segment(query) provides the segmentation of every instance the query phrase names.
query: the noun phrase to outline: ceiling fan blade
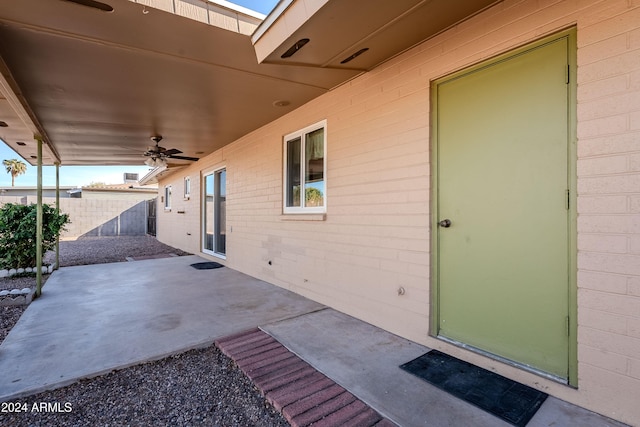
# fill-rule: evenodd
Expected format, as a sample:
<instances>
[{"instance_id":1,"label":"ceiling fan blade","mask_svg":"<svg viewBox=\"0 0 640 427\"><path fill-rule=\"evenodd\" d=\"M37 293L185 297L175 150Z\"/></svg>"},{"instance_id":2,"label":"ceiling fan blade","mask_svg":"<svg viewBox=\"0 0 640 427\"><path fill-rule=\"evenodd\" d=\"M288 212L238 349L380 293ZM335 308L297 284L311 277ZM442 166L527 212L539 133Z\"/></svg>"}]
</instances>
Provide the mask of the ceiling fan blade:
<instances>
[{"instance_id":1,"label":"ceiling fan blade","mask_svg":"<svg viewBox=\"0 0 640 427\"><path fill-rule=\"evenodd\" d=\"M169 156L173 155L174 154L178 154L183 152L177 149L173 148L171 149L170 149L162 151L163 154Z\"/></svg>"},{"instance_id":2,"label":"ceiling fan blade","mask_svg":"<svg viewBox=\"0 0 640 427\"><path fill-rule=\"evenodd\" d=\"M199 158L183 156L168 155L167 157L171 158L172 159L184 160L195 161L199 160Z\"/></svg>"}]
</instances>

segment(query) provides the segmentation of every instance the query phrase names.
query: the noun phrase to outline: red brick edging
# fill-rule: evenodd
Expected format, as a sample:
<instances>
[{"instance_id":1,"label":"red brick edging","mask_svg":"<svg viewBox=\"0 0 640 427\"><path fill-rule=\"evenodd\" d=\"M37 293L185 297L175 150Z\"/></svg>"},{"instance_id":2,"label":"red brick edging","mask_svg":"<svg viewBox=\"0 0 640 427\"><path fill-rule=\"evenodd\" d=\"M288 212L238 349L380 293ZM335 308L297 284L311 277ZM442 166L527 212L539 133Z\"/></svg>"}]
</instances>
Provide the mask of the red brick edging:
<instances>
[{"instance_id":1,"label":"red brick edging","mask_svg":"<svg viewBox=\"0 0 640 427\"><path fill-rule=\"evenodd\" d=\"M239 367L256 385L265 397L287 420L294 427L322 427L343 426L366 427L395 427L394 423L384 417L290 351L268 334L258 329L254 329L217 340L215 344L222 352L233 360Z\"/></svg>"}]
</instances>

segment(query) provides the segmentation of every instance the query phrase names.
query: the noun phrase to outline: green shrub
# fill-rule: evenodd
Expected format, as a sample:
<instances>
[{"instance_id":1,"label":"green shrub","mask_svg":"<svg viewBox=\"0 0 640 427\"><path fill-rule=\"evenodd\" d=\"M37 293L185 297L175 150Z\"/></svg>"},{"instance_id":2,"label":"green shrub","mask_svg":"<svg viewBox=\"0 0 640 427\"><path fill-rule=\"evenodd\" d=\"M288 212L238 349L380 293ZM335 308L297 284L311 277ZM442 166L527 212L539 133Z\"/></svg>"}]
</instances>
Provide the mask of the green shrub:
<instances>
[{"instance_id":1,"label":"green shrub","mask_svg":"<svg viewBox=\"0 0 640 427\"><path fill-rule=\"evenodd\" d=\"M37 247L36 242L37 204L25 205L9 203L0 208L0 268L6 269L11 268L23 268L36 266ZM70 222L68 214L57 213L55 208L44 203L43 208L43 227L42 254L53 248L60 233L64 230L64 226Z\"/></svg>"},{"instance_id":2,"label":"green shrub","mask_svg":"<svg viewBox=\"0 0 640 427\"><path fill-rule=\"evenodd\" d=\"M309 207L314 206L323 206L323 195L322 191L318 189L313 187L308 187L310 188L306 188L305 195L305 206Z\"/></svg>"}]
</instances>

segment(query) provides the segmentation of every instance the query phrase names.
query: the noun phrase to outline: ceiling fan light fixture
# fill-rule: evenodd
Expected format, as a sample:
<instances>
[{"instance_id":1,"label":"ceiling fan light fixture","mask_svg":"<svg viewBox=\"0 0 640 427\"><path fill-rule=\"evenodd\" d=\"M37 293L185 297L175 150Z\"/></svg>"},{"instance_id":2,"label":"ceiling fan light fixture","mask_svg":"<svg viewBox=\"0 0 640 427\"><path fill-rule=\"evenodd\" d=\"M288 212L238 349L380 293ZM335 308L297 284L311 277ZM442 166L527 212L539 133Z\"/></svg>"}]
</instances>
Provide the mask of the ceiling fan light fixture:
<instances>
[{"instance_id":1,"label":"ceiling fan light fixture","mask_svg":"<svg viewBox=\"0 0 640 427\"><path fill-rule=\"evenodd\" d=\"M144 162L147 166L155 168L164 167L168 166L166 160L162 158L158 158L150 157Z\"/></svg>"},{"instance_id":2,"label":"ceiling fan light fixture","mask_svg":"<svg viewBox=\"0 0 640 427\"><path fill-rule=\"evenodd\" d=\"M200 159L196 157L184 156L177 155L182 153L182 151L176 148L167 149L164 147L159 146L159 142L163 139L159 134L155 136L151 136L150 139L155 142L155 146L148 148L143 155L149 158L145 162L148 166L157 167L167 167L167 158L179 160L196 161Z\"/></svg>"}]
</instances>

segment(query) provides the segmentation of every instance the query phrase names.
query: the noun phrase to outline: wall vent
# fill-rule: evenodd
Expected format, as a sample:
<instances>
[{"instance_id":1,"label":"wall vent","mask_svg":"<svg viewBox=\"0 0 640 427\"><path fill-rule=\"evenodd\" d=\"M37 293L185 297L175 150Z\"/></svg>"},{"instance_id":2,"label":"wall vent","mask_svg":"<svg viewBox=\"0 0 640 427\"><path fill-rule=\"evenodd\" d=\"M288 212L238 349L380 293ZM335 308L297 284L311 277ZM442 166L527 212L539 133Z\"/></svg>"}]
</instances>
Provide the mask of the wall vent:
<instances>
[{"instance_id":1,"label":"wall vent","mask_svg":"<svg viewBox=\"0 0 640 427\"><path fill-rule=\"evenodd\" d=\"M113 12L114 8L109 5L108 4L93 0L63 0L70 2L100 10L106 12Z\"/></svg>"}]
</instances>

